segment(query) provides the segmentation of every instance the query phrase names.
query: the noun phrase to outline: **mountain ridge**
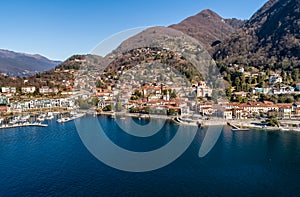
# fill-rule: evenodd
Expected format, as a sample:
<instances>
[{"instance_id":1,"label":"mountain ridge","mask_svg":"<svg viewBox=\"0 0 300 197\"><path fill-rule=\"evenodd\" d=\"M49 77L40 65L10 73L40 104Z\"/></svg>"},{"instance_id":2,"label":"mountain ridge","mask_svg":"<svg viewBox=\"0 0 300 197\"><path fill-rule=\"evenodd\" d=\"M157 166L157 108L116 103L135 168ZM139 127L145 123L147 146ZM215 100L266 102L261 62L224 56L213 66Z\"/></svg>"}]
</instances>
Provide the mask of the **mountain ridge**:
<instances>
[{"instance_id":1,"label":"mountain ridge","mask_svg":"<svg viewBox=\"0 0 300 197\"><path fill-rule=\"evenodd\" d=\"M232 34L229 38L217 47L214 54L214 59L228 63L235 63L248 65L261 66L268 65L269 68L274 69L282 67L286 67L300 63L300 38L299 34L300 30L300 0L270 0L251 17L237 32Z\"/></svg>"},{"instance_id":2,"label":"mountain ridge","mask_svg":"<svg viewBox=\"0 0 300 197\"><path fill-rule=\"evenodd\" d=\"M34 73L46 71L51 69L58 65L60 61L49 60L49 59L41 55L37 54L31 54L21 53L3 49L0 49L0 72L11 76L24 76L33 75Z\"/></svg>"},{"instance_id":3,"label":"mountain ridge","mask_svg":"<svg viewBox=\"0 0 300 197\"><path fill-rule=\"evenodd\" d=\"M189 17L177 24L170 25L169 27L180 31L200 41L207 50L211 51L214 44L219 43L225 40L228 36L236 31L236 29L243 25L244 21L236 19L224 19L216 13L209 9L205 9L197 14Z\"/></svg>"}]
</instances>

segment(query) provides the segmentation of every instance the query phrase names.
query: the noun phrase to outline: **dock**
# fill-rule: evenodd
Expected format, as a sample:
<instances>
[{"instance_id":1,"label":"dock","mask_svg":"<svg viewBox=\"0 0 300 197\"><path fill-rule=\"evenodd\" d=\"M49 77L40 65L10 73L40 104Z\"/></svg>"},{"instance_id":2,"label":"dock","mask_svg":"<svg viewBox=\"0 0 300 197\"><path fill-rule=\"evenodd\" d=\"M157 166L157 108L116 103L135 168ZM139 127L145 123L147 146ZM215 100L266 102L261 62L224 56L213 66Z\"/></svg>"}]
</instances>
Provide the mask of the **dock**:
<instances>
[{"instance_id":1,"label":"dock","mask_svg":"<svg viewBox=\"0 0 300 197\"><path fill-rule=\"evenodd\" d=\"M175 117L174 120L175 122L183 125L190 126L195 126L199 127L201 126L198 121L187 119L182 119L178 117Z\"/></svg>"},{"instance_id":2,"label":"dock","mask_svg":"<svg viewBox=\"0 0 300 197\"><path fill-rule=\"evenodd\" d=\"M241 128L236 125L233 124L229 122L227 122L228 125L232 127L232 131L247 131L250 129L245 128Z\"/></svg>"},{"instance_id":3,"label":"dock","mask_svg":"<svg viewBox=\"0 0 300 197\"><path fill-rule=\"evenodd\" d=\"M1 129L15 128L20 127L30 127L34 126L41 127L45 127L49 126L47 124L37 123L25 123L21 124L17 124L9 125L10 124L1 125L0 128Z\"/></svg>"}]
</instances>

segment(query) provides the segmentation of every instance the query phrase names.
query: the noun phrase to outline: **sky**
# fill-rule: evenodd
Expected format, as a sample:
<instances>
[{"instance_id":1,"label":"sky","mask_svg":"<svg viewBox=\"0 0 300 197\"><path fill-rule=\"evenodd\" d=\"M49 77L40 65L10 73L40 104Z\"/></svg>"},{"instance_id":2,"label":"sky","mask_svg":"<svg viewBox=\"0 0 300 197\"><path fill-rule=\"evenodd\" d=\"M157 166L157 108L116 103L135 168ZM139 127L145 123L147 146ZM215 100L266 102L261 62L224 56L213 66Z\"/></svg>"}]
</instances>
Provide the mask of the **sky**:
<instances>
[{"instance_id":1,"label":"sky","mask_svg":"<svg viewBox=\"0 0 300 197\"><path fill-rule=\"evenodd\" d=\"M177 23L188 17L196 14L205 9L210 9L214 11L224 18L231 18L248 19L268 0L154 0L148 1L134 0L48 0L0 0L0 49L4 49L31 54L40 54L48 58L55 60L64 60L75 54L88 54L102 41L114 34L131 28L150 26L166 26Z\"/></svg>"}]
</instances>

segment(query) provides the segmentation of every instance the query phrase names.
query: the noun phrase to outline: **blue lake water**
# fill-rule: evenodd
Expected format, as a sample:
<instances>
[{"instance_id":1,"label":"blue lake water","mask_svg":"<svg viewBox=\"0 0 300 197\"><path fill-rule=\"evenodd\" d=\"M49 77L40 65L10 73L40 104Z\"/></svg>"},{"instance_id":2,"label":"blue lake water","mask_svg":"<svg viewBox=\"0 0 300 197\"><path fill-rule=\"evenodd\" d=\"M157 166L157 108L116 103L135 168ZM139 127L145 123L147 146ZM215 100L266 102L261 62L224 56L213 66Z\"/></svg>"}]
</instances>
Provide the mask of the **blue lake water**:
<instances>
[{"instance_id":1,"label":"blue lake water","mask_svg":"<svg viewBox=\"0 0 300 197\"><path fill-rule=\"evenodd\" d=\"M265 131L253 130L245 132L232 132L229 128L225 127L214 148L203 158L198 158L198 151L205 134L205 129L199 130L193 142L184 154L171 164L158 170L141 173L135 173L120 171L105 165L96 159L84 146L76 130L74 122L60 124L53 120L48 122L49 126L44 128L35 127L0 130L0 196L39 196L43 195L86 196L208 196L214 195L229 196L235 195L250 196L256 195L289 196L300 196L300 133L293 132ZM104 128L108 137L118 145L129 150L142 151L154 150L164 145L174 137L178 126L168 122L160 132L149 138L141 139L131 136L121 131L113 119L102 117L98 117ZM78 120L82 123L93 118L88 116Z\"/></svg>"}]
</instances>

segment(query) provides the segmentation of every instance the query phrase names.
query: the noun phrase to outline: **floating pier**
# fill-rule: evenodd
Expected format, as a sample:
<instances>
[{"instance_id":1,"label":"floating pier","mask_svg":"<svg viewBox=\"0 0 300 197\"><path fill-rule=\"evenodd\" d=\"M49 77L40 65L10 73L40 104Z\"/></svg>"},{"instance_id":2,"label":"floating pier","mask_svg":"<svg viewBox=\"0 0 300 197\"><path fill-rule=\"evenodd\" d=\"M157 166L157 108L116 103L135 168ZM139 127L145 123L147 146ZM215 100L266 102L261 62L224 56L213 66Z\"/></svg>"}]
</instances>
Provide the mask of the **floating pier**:
<instances>
[{"instance_id":1,"label":"floating pier","mask_svg":"<svg viewBox=\"0 0 300 197\"><path fill-rule=\"evenodd\" d=\"M21 123L17 124L13 124L11 125L9 124L1 125L0 128L1 129L15 128L20 127L27 127L36 126L41 127L45 127L49 126L47 124L37 123Z\"/></svg>"}]
</instances>

